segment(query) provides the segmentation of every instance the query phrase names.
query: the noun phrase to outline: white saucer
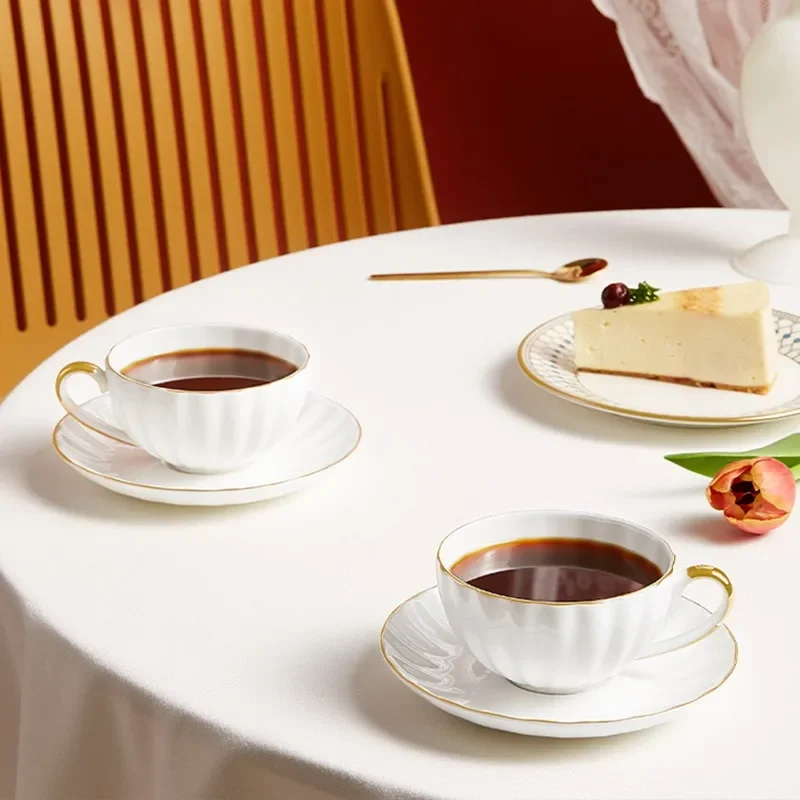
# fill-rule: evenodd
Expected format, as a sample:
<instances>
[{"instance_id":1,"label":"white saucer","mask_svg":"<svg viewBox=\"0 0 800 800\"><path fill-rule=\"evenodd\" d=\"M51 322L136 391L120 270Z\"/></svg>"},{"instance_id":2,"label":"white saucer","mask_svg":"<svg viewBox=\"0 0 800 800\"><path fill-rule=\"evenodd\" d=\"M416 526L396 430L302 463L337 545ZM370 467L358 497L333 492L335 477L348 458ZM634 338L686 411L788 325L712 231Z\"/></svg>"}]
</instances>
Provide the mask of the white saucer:
<instances>
[{"instance_id":1,"label":"white saucer","mask_svg":"<svg viewBox=\"0 0 800 800\"><path fill-rule=\"evenodd\" d=\"M481 726L533 736L564 738L602 737L644 729L662 723L678 711L719 688L733 672L737 662L738 646L728 627L721 626L702 641L671 653L634 662L627 670L597 688L573 695L546 695L523 690L481 666L461 644L449 626L435 586L408 599L388 617L380 636L382 654L394 673L413 690L440 709ZM710 614L709 610L683 597L668 627L683 631Z\"/></svg>"},{"instance_id":2,"label":"white saucer","mask_svg":"<svg viewBox=\"0 0 800 800\"><path fill-rule=\"evenodd\" d=\"M787 312L774 310L775 332L779 352L777 380L767 396L731 391L715 390L628 377L577 372L574 363L573 325L571 314L562 315L541 325L527 335L518 348L518 362L525 373L538 385L556 395L574 403L616 415L664 425L683 427L719 427L742 426L800 415L800 318Z\"/></svg>"},{"instance_id":3,"label":"white saucer","mask_svg":"<svg viewBox=\"0 0 800 800\"><path fill-rule=\"evenodd\" d=\"M89 429L68 415L59 421L53 432L53 445L63 460L86 478L112 491L147 501L178 505L213 506L245 504L274 498L300 490L327 469L341 462L354 451L360 441L361 429L357 420L347 409L325 396L311 392L296 426L259 461L240 471L219 475L191 475L171 469L139 448L125 444ZM104 419L114 422L108 395L102 395L84 404Z\"/></svg>"}]
</instances>

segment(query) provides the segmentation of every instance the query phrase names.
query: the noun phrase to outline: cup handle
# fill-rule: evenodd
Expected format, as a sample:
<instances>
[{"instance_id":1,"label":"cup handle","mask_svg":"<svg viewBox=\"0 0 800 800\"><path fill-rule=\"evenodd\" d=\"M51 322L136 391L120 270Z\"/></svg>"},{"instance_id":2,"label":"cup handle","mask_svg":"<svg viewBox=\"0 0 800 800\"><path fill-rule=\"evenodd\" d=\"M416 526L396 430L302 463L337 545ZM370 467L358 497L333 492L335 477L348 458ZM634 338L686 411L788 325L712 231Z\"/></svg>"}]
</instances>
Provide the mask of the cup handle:
<instances>
[{"instance_id":1,"label":"cup handle","mask_svg":"<svg viewBox=\"0 0 800 800\"><path fill-rule=\"evenodd\" d=\"M692 580L708 578L716 581L724 591L724 597L718 607L709 617L699 624L685 632L653 642L639 658L645 658L670 652L695 643L706 637L723 622L730 610L733 599L733 585L727 575L719 568L708 565L695 565L687 568L677 591L681 593Z\"/></svg>"},{"instance_id":2,"label":"cup handle","mask_svg":"<svg viewBox=\"0 0 800 800\"><path fill-rule=\"evenodd\" d=\"M86 374L94 379L102 393L106 393L108 389L106 374L102 368L90 362L77 361L69 364L61 369L56 379L55 388L58 398L67 413L83 425L91 430L126 444L135 445L128 435L118 427L107 422L74 401L67 390L67 379L76 374Z\"/></svg>"}]
</instances>

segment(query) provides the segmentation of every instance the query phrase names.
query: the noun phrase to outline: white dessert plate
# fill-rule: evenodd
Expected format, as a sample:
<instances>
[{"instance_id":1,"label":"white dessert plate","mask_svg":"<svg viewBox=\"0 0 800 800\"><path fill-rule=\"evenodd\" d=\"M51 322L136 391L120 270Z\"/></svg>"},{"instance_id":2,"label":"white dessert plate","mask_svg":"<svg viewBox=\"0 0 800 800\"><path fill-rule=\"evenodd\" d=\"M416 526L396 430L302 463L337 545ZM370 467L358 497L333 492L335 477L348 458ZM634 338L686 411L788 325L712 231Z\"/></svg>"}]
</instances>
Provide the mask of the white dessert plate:
<instances>
[{"instance_id":1,"label":"white dessert plate","mask_svg":"<svg viewBox=\"0 0 800 800\"><path fill-rule=\"evenodd\" d=\"M720 687L735 670L739 648L730 630L724 624L698 643L670 653L634 662L627 670L594 689L570 695L548 695L523 690L482 666L464 647L450 628L436 586L407 599L388 617L380 636L382 654L395 675L415 692L443 711L481 726L532 736L559 738L589 738L616 735L656 726ZM665 632L686 630L712 613L688 598L681 598Z\"/></svg>"},{"instance_id":2,"label":"white dessert plate","mask_svg":"<svg viewBox=\"0 0 800 800\"><path fill-rule=\"evenodd\" d=\"M295 427L261 459L243 470L219 475L200 475L183 473L170 468L141 449L118 441L87 428L68 415L59 421L53 432L53 445L62 459L80 474L97 484L117 493L148 501L177 505L208 506L237 505L267 500L298 491L352 453L360 442L361 430L358 421L347 409L321 394L310 391L306 405ZM113 415L108 395L102 395L87 402L93 412L113 423Z\"/></svg>"},{"instance_id":3,"label":"white dessert plate","mask_svg":"<svg viewBox=\"0 0 800 800\"><path fill-rule=\"evenodd\" d=\"M791 417L800 414L800 317L786 312L774 310L776 337L779 351L777 379L769 394L765 395L687 386L658 381L618 376L578 372L574 363L573 325L571 314L562 315L539 326L525 337L518 348L518 362L525 373L539 386L568 401L619 416L679 427L719 427L742 426Z\"/></svg>"}]
</instances>

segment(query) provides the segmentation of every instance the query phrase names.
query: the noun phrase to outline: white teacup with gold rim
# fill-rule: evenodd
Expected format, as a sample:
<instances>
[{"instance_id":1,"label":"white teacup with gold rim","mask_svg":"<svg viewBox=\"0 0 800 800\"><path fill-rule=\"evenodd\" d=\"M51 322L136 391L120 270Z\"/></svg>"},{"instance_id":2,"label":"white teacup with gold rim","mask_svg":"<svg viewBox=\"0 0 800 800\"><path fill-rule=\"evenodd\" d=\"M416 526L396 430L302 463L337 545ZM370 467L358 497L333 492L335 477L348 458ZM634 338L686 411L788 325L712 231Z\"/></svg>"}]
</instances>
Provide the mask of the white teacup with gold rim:
<instances>
[{"instance_id":1,"label":"white teacup with gold rim","mask_svg":"<svg viewBox=\"0 0 800 800\"><path fill-rule=\"evenodd\" d=\"M270 330L223 324L188 324L155 329L125 339L110 349L103 367L87 362L73 362L61 369L56 381L56 392L66 411L87 427L128 444L138 446L171 467L185 472L206 474L230 472L245 467L266 452L290 430L302 411L310 386L309 353L305 346L290 336ZM71 398L68 386L74 375L90 375L111 400L116 426L108 422Z\"/></svg>"},{"instance_id":2,"label":"white teacup with gold rim","mask_svg":"<svg viewBox=\"0 0 800 800\"><path fill-rule=\"evenodd\" d=\"M437 585L447 617L455 634L484 666L526 690L557 694L578 692L598 684L620 672L637 659L663 654L698 642L723 622L732 603L733 587L723 571L704 564L677 570L671 545L655 533L631 522L593 514L565 511L521 511L484 518L458 528L443 540L437 554ZM720 606L696 627L665 639L660 636L671 610L688 584L698 578L714 579L722 589Z\"/></svg>"}]
</instances>

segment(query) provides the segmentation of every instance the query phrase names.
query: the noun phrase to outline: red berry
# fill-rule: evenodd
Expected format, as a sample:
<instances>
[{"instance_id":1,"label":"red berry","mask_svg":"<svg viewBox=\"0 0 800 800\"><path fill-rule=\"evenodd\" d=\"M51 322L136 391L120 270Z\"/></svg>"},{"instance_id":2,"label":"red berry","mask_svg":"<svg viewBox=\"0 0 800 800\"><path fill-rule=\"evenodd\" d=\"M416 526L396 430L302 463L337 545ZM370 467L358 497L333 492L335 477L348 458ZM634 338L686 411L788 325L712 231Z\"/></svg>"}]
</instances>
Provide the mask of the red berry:
<instances>
[{"instance_id":1,"label":"red berry","mask_svg":"<svg viewBox=\"0 0 800 800\"><path fill-rule=\"evenodd\" d=\"M630 302L630 293L628 287L623 283L619 282L610 284L604 288L601 297L604 308L609 309L620 307Z\"/></svg>"}]
</instances>

